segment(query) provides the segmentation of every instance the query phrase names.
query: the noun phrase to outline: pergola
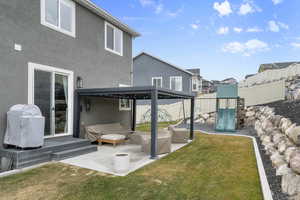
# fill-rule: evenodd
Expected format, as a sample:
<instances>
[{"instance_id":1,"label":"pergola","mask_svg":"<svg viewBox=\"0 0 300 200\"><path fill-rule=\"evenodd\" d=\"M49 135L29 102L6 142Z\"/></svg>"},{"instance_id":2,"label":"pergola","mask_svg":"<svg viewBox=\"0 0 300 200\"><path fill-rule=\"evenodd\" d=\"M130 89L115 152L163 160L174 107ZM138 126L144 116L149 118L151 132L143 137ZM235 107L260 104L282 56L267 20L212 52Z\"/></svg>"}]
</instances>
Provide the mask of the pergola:
<instances>
[{"instance_id":1,"label":"pergola","mask_svg":"<svg viewBox=\"0 0 300 200\"><path fill-rule=\"evenodd\" d=\"M151 100L151 159L155 159L157 156L157 134L158 128L157 124L158 118L158 99L191 99L190 129L190 139L192 140L194 136L194 104L195 102L194 95L181 92L173 91L167 89L159 88L152 86L142 86L138 87L127 87L109 88L105 88L79 89L75 90L74 97L74 137L79 137L80 133L80 114L81 110L80 107L80 103L81 97L96 97L118 99L127 99L132 100L132 130L135 131L136 123L136 100Z\"/></svg>"}]
</instances>

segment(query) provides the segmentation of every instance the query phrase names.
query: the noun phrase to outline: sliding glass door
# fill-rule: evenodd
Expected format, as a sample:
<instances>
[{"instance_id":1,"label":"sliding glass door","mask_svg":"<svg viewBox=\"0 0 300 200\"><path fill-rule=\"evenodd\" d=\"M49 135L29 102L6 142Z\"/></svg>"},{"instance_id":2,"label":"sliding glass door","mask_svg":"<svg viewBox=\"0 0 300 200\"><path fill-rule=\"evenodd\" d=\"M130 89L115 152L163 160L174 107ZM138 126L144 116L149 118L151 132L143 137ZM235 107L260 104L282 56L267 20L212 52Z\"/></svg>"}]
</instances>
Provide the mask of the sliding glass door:
<instances>
[{"instance_id":1,"label":"sliding glass door","mask_svg":"<svg viewBox=\"0 0 300 200\"><path fill-rule=\"evenodd\" d=\"M33 99L31 103L36 105L40 108L42 113L45 118L45 136L50 137L64 135L71 135L72 107L73 99L71 95L73 89L72 84L73 78L73 74L63 73L57 70L45 69L44 70L38 67L31 69L33 75L33 92L32 90Z\"/></svg>"}]
</instances>

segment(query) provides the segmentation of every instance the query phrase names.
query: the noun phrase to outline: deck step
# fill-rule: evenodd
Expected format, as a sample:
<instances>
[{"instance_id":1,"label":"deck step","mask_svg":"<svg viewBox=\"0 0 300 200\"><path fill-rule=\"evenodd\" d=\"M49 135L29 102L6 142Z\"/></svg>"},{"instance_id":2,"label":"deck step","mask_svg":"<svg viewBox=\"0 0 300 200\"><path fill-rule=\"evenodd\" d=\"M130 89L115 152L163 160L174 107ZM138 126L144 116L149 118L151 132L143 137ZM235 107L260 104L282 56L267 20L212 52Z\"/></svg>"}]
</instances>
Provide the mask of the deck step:
<instances>
[{"instance_id":1,"label":"deck step","mask_svg":"<svg viewBox=\"0 0 300 200\"><path fill-rule=\"evenodd\" d=\"M52 154L52 159L57 161L65 159L72 157L81 155L97 151L97 146L93 145L88 145L90 146L86 146L73 149L57 152Z\"/></svg>"},{"instance_id":2,"label":"deck step","mask_svg":"<svg viewBox=\"0 0 300 200\"><path fill-rule=\"evenodd\" d=\"M49 154L44 154L42 157L42 155L39 157L32 159L22 162L20 162L16 163L16 164L15 168L17 169L31 166L43 163L48 162L52 160L50 152Z\"/></svg>"}]
</instances>

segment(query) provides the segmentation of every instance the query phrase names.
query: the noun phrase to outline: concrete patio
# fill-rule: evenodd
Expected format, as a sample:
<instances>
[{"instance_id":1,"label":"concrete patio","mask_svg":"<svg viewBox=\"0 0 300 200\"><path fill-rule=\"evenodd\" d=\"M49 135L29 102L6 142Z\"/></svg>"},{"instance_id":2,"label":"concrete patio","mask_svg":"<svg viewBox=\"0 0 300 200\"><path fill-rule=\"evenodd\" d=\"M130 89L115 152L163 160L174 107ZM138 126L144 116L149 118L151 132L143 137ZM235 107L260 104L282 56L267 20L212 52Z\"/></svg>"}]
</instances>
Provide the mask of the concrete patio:
<instances>
[{"instance_id":1,"label":"concrete patio","mask_svg":"<svg viewBox=\"0 0 300 200\"><path fill-rule=\"evenodd\" d=\"M98 146L98 151L83 155L59 161L66 164L74 165L80 167L97 171L114 175L119 176L125 176L134 171L142 167L155 161L156 160L150 159L150 155L145 153L141 151L141 146L133 144L125 144L114 147L108 144L104 144L106 145ZM115 173L113 166L113 156L117 153L128 153L130 156L130 168L128 172L123 174ZM172 144L171 148L171 152L174 152L188 144ZM159 159L169 154L161 154L163 155L158 155L158 159Z\"/></svg>"}]
</instances>

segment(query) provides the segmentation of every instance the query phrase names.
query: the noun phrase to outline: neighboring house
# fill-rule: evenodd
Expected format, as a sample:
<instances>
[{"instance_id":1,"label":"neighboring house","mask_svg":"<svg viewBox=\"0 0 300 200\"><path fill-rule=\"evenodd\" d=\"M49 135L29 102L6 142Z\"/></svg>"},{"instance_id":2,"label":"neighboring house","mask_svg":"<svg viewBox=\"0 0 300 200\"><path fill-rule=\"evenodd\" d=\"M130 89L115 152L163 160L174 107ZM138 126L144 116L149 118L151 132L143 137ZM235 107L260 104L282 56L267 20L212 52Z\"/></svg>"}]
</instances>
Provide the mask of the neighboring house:
<instances>
[{"instance_id":1,"label":"neighboring house","mask_svg":"<svg viewBox=\"0 0 300 200\"><path fill-rule=\"evenodd\" d=\"M196 68L192 69L188 69L186 70L192 73L193 73L192 80L192 92L195 93L196 96L202 93L202 78L200 74L200 70L199 68Z\"/></svg>"},{"instance_id":2,"label":"neighboring house","mask_svg":"<svg viewBox=\"0 0 300 200\"><path fill-rule=\"evenodd\" d=\"M278 69L286 68L293 64L300 64L300 62L280 62L282 63L277 63L261 64L258 71L258 72L262 72L267 70Z\"/></svg>"},{"instance_id":3,"label":"neighboring house","mask_svg":"<svg viewBox=\"0 0 300 200\"><path fill-rule=\"evenodd\" d=\"M236 79L231 77L232 78L230 78L225 79L219 82L222 84L237 84L238 83Z\"/></svg>"},{"instance_id":4,"label":"neighboring house","mask_svg":"<svg viewBox=\"0 0 300 200\"><path fill-rule=\"evenodd\" d=\"M144 52L142 52L133 58L133 86L140 86L155 85L159 87L171 90L187 93L189 94L192 93L192 78L194 75L193 73L187 70L181 68L162 59ZM177 101L171 100L162 100L161 103L172 103Z\"/></svg>"},{"instance_id":5,"label":"neighboring house","mask_svg":"<svg viewBox=\"0 0 300 200\"><path fill-rule=\"evenodd\" d=\"M212 87L212 82L208 80L204 79L202 79L202 93L205 94L211 93Z\"/></svg>"},{"instance_id":6,"label":"neighboring house","mask_svg":"<svg viewBox=\"0 0 300 200\"><path fill-rule=\"evenodd\" d=\"M40 107L46 119L45 138L73 135L73 92L77 87L92 88L115 87L127 85L132 85L131 79L132 67L132 39L139 36L138 33L88 0L1 0L0 5L0 67L1 71L0 76L0 138L2 142L6 126L6 113L10 107L16 104L35 104ZM92 109L88 112L83 105L81 125L101 123L118 121L129 127L131 118L130 105L123 100L119 106L119 101L107 101L90 98L86 101Z\"/></svg>"}]
</instances>

